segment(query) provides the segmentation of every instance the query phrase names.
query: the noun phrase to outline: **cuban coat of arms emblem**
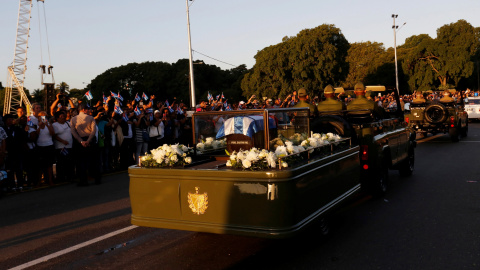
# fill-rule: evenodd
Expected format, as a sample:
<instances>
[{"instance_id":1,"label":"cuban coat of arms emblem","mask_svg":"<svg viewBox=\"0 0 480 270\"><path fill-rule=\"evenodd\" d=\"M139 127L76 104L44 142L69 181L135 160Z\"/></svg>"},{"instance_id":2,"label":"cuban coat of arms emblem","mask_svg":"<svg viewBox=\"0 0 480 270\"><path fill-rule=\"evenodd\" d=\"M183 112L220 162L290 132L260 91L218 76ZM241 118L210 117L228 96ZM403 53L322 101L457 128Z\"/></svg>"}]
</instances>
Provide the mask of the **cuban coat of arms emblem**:
<instances>
[{"instance_id":1,"label":"cuban coat of arms emblem","mask_svg":"<svg viewBox=\"0 0 480 270\"><path fill-rule=\"evenodd\" d=\"M195 187L195 189L196 193L192 193L188 192L188 200L189 206L193 213L197 214L198 215L203 214L205 213L207 208L208 208L208 197L207 193L199 194L199 187Z\"/></svg>"}]
</instances>

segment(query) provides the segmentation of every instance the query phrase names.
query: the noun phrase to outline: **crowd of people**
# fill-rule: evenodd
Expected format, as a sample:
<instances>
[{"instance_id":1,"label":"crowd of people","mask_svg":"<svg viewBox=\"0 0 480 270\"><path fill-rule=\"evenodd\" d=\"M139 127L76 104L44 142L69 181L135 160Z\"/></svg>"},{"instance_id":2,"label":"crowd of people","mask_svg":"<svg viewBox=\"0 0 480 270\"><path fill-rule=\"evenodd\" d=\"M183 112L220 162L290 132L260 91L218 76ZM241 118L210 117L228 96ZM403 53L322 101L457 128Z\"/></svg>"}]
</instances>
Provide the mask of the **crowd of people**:
<instances>
[{"instance_id":1,"label":"crowd of people","mask_svg":"<svg viewBox=\"0 0 480 270\"><path fill-rule=\"evenodd\" d=\"M0 165L5 173L0 172L0 192L22 191L23 189L76 181L79 186L88 186L90 178L96 184L101 184L102 174L114 171L125 170L131 165L139 163L140 157L150 150L165 144L181 143L188 146L192 144L192 124L190 111L209 111L296 107L310 107L313 114L323 110L343 110L355 107L356 103L366 100L387 111L396 108L397 104L392 94L373 95L365 91L363 84L355 88L355 96L344 93L335 93L333 87L328 86L324 89L322 98L308 96L303 88L282 99L277 97L259 99L254 94L246 101L228 103L222 95L215 100L210 94L194 108L175 100L159 100L153 95L126 101L114 94L95 103L81 102L75 105L70 99L59 94L47 113L38 102L33 104L31 115L27 115L25 108L18 107L15 114L7 114L3 116L3 125L0 125ZM402 109L408 110L410 104L417 94L403 95L400 99ZM444 94L434 92L421 94L428 100L440 99ZM460 97L460 92L455 92L450 97L457 101ZM466 93L469 97L479 94L467 89Z\"/></svg>"}]
</instances>

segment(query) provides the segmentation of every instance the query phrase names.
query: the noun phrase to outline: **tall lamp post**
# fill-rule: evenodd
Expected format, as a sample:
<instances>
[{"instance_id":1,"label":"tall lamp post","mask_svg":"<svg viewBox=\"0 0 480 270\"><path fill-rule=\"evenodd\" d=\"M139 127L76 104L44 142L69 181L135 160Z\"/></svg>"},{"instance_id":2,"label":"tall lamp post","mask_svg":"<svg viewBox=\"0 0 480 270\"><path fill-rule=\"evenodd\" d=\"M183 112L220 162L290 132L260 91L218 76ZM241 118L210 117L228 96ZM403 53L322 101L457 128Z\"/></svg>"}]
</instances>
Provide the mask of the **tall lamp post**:
<instances>
[{"instance_id":1,"label":"tall lamp post","mask_svg":"<svg viewBox=\"0 0 480 270\"><path fill-rule=\"evenodd\" d=\"M192 57L191 39L190 30L189 11L189 6L188 1L190 0L186 0L187 20L188 35L189 53L189 64L190 76L189 74L190 82L190 86L191 104L191 108L195 108L196 104L195 93L194 79L194 75Z\"/></svg>"},{"instance_id":2,"label":"tall lamp post","mask_svg":"<svg viewBox=\"0 0 480 270\"><path fill-rule=\"evenodd\" d=\"M398 25L395 25L395 19L399 16L396 14L392 14L393 21L393 25L392 28L394 32L394 45L395 63L395 67L396 83L396 87L397 93L399 96L399 89L398 74L397 59L396 42L396 34L398 27Z\"/></svg>"},{"instance_id":3,"label":"tall lamp post","mask_svg":"<svg viewBox=\"0 0 480 270\"><path fill-rule=\"evenodd\" d=\"M398 95L399 93L399 87L398 74L397 59L396 40L396 34L399 29L398 30L398 25L395 24L395 20L398 16L398 14L392 14L393 21L393 25L392 28L394 32L394 45L395 63L395 67L396 83L396 87ZM402 26L406 24L406 21Z\"/></svg>"}]
</instances>

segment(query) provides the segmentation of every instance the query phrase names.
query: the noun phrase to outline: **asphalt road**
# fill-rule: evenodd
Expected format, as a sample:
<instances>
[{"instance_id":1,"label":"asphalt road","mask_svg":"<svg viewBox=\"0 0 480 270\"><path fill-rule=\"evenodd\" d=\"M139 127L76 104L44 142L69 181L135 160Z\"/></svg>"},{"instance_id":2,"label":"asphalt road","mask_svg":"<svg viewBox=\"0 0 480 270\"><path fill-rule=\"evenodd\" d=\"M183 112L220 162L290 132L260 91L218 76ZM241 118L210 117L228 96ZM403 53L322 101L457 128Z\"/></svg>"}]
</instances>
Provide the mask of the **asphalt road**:
<instances>
[{"instance_id":1,"label":"asphalt road","mask_svg":"<svg viewBox=\"0 0 480 270\"><path fill-rule=\"evenodd\" d=\"M124 173L105 176L103 184L98 186L78 187L72 184L6 196L0 202L0 269L128 269L408 269L480 269L480 160L480 123L470 123L469 137L461 139L459 143L451 143L447 135L430 136L418 140L414 176L401 178L397 171L390 171L390 190L384 198L376 199L360 194L329 218L331 232L325 237L314 227L295 238L286 240L273 240L227 235L218 235L170 230L133 227L129 222L130 208L128 194L128 175Z\"/></svg>"}]
</instances>

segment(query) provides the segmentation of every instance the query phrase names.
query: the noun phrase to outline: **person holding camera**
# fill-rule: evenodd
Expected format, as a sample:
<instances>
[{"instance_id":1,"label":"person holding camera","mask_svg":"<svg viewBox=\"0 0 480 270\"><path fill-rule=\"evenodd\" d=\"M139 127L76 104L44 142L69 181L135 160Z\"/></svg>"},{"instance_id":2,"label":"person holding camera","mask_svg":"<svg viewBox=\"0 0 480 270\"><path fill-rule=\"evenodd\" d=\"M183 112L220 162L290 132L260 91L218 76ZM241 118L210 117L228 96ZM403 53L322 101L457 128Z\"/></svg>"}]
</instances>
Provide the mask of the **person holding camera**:
<instances>
[{"instance_id":1,"label":"person holding camera","mask_svg":"<svg viewBox=\"0 0 480 270\"><path fill-rule=\"evenodd\" d=\"M69 103L71 108L73 108L75 107L73 103L70 99L69 97L62 93L58 93L56 96L56 100L54 101L50 107L50 115L54 116L55 112L62 110L66 112L67 108L64 103L63 105L60 101L64 101L65 104L68 100L68 104Z\"/></svg>"},{"instance_id":2,"label":"person holding camera","mask_svg":"<svg viewBox=\"0 0 480 270\"><path fill-rule=\"evenodd\" d=\"M45 180L51 187L53 184L53 165L55 157L54 155L55 153L54 148L53 137L55 133L53 126L49 122L46 116L48 114L44 111L39 112L40 120L38 123L38 127L35 132L36 132L37 141L36 139L38 159L40 167L43 172Z\"/></svg>"}]
</instances>

